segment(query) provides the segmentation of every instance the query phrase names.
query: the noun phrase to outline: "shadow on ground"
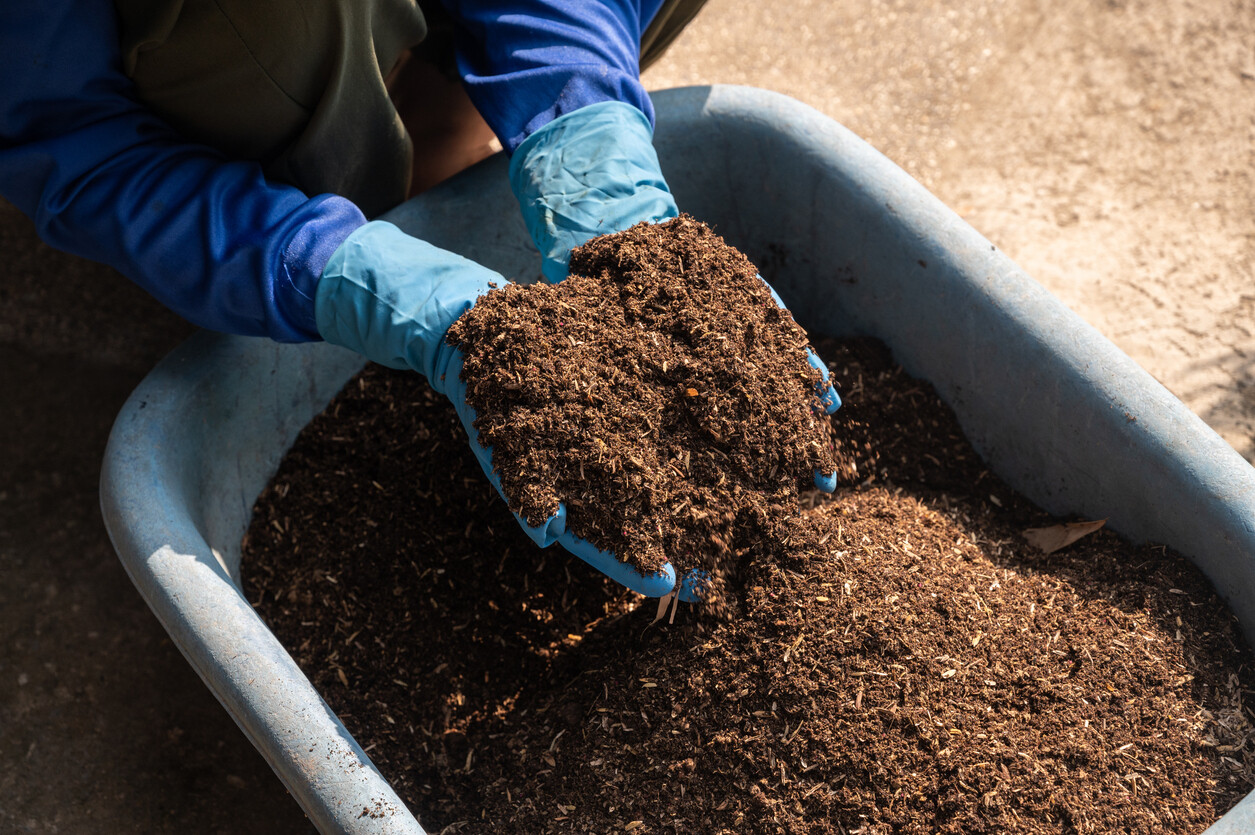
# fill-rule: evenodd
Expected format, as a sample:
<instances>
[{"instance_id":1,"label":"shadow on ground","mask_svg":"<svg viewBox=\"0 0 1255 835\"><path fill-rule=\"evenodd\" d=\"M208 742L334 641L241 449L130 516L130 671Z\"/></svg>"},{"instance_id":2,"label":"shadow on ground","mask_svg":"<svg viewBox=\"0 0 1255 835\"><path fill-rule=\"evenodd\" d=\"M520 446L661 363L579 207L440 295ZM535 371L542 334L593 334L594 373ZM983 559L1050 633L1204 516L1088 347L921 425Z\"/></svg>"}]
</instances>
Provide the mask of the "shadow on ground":
<instances>
[{"instance_id":1,"label":"shadow on ground","mask_svg":"<svg viewBox=\"0 0 1255 835\"><path fill-rule=\"evenodd\" d=\"M52 251L38 241L29 221L0 202L0 247L7 270L0 285L0 375L7 405L0 412L0 630L0 832L211 833L304 833L312 830L275 776L176 650L132 586L109 544L98 507L99 466L112 420L131 390L160 357L190 334L192 329L111 270Z\"/></svg>"},{"instance_id":2,"label":"shadow on ground","mask_svg":"<svg viewBox=\"0 0 1255 835\"><path fill-rule=\"evenodd\" d=\"M1196 403L1196 413L1207 423L1218 431L1247 460L1255 464L1255 357L1224 351L1190 364L1185 371L1185 379L1204 379L1204 384L1186 388L1182 395L1187 402Z\"/></svg>"}]
</instances>

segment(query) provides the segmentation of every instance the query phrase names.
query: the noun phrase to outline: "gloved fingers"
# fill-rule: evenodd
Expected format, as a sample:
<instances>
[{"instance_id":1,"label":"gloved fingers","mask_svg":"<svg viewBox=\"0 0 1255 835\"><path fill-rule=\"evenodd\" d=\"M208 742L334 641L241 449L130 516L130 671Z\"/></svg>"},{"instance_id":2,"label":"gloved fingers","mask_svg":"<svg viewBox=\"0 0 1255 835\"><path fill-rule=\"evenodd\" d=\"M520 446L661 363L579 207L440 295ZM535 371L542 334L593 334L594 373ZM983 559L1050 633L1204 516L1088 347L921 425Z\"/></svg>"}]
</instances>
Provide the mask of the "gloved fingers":
<instances>
[{"instance_id":1,"label":"gloved fingers","mask_svg":"<svg viewBox=\"0 0 1255 835\"><path fill-rule=\"evenodd\" d=\"M526 519L519 514L511 512L524 531L539 547L546 548L559 540L566 530L566 514L565 505L560 504L557 512L551 516L543 523L537 526L531 526Z\"/></svg>"},{"instance_id":2,"label":"gloved fingers","mask_svg":"<svg viewBox=\"0 0 1255 835\"><path fill-rule=\"evenodd\" d=\"M479 436L474 424L475 414L474 409L463 400L462 404L457 406L456 410L468 436L470 447L486 477L504 501L508 502L499 476L496 472L492 460L492 448L483 446L480 442ZM543 523L537 526L531 526L520 514L512 512L517 522L527 535L540 547L549 547L566 532L566 506L560 503L558 510Z\"/></svg>"},{"instance_id":3,"label":"gloved fingers","mask_svg":"<svg viewBox=\"0 0 1255 835\"><path fill-rule=\"evenodd\" d=\"M807 352L807 362L821 374L821 380L816 386L816 395L827 414L832 414L840 407L841 401L839 396L829 380L830 376L827 366L809 346ZM788 309L776 291L766 280L759 276L779 308Z\"/></svg>"},{"instance_id":4,"label":"gloved fingers","mask_svg":"<svg viewBox=\"0 0 1255 835\"><path fill-rule=\"evenodd\" d=\"M703 599L711 578L709 573L700 569L691 569L682 577L678 597L679 601L688 603L699 602Z\"/></svg>"},{"instance_id":5,"label":"gloved fingers","mask_svg":"<svg viewBox=\"0 0 1255 835\"><path fill-rule=\"evenodd\" d=\"M629 565L620 561L609 551L601 549L567 531L567 512L565 503L560 503L557 511L540 525L532 526L519 513L511 512L526 535L539 547L546 548L557 542L570 552L613 580L633 591L649 597L660 597L670 593L675 584L675 572L670 563L666 563L659 572L651 575L644 575ZM470 436L471 446L484 472L503 500L507 501L498 475L493 468L490 448L482 447L473 426L473 410L467 407L472 416L471 421L463 421Z\"/></svg>"},{"instance_id":6,"label":"gloved fingers","mask_svg":"<svg viewBox=\"0 0 1255 835\"><path fill-rule=\"evenodd\" d=\"M668 561L656 574L644 575L631 566L618 560L614 554L568 532L557 537L557 542L570 552L613 580L633 591L648 597L661 597L670 593L675 585L675 572L673 567Z\"/></svg>"},{"instance_id":7,"label":"gloved fingers","mask_svg":"<svg viewBox=\"0 0 1255 835\"><path fill-rule=\"evenodd\" d=\"M652 597L660 597L671 592L675 584L675 572L669 562L656 574L644 575L625 563L620 562L611 552L601 549L567 531L567 512L565 503L560 503L557 511L540 525L532 526L518 513L513 514L523 531L540 547L548 547L556 542L613 580L638 593ZM481 444L478 431L474 425L476 412L465 400L465 384L459 379L464 358L460 351L455 350L449 366L448 390L460 420L467 434L470 446L485 475L504 501L508 502L500 478L493 465L491 448Z\"/></svg>"},{"instance_id":8,"label":"gloved fingers","mask_svg":"<svg viewBox=\"0 0 1255 835\"><path fill-rule=\"evenodd\" d=\"M816 393L826 413L831 414L840 409L841 399L830 381L830 374L826 364L822 360L812 349L807 348L807 362L820 373L822 379L816 386Z\"/></svg>"},{"instance_id":9,"label":"gloved fingers","mask_svg":"<svg viewBox=\"0 0 1255 835\"><path fill-rule=\"evenodd\" d=\"M808 363L820 372L822 379L816 386L817 395L827 414L832 414L842 405L839 396L829 381L829 373L826 365L809 347L807 353ZM830 493L835 491L837 484L836 472L826 473L816 470L814 474L814 485L823 492Z\"/></svg>"},{"instance_id":10,"label":"gloved fingers","mask_svg":"<svg viewBox=\"0 0 1255 835\"><path fill-rule=\"evenodd\" d=\"M821 379L816 385L816 395L826 414L833 414L841 405L840 397L830 381L830 372L826 365L813 349L807 347L807 363L819 372ZM815 470L814 475L814 484L820 490L826 493L831 493L836 489L837 480L835 472L830 474ZM773 287L760 276L770 292L774 301L782 309L786 309L782 300Z\"/></svg>"},{"instance_id":11,"label":"gloved fingers","mask_svg":"<svg viewBox=\"0 0 1255 835\"><path fill-rule=\"evenodd\" d=\"M831 493L835 491L837 484L837 477L835 473L825 474L818 470L814 471L814 483L817 489L825 493Z\"/></svg>"}]
</instances>

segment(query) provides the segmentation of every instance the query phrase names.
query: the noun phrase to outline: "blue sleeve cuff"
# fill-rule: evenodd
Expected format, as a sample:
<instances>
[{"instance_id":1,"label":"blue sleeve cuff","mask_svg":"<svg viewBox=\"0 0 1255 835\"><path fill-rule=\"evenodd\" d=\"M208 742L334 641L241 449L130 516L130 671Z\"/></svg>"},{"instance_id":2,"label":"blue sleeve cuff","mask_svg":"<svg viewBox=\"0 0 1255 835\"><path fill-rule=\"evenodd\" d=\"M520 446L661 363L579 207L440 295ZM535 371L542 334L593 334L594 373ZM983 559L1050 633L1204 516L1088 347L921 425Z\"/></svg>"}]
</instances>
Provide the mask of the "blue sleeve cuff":
<instances>
[{"instance_id":1,"label":"blue sleeve cuff","mask_svg":"<svg viewBox=\"0 0 1255 835\"><path fill-rule=\"evenodd\" d=\"M564 68L564 72L551 71L546 81L556 86L561 81L561 87L552 93L552 103L542 108L521 125L510 123L505 129L509 134L500 139L507 153L513 155L522 144L537 131L558 119L589 106L613 102L629 105L642 113L652 130L655 116L652 102L637 78L604 72L602 67L590 72L581 72L581 68ZM549 99L550 95L546 94L542 98Z\"/></svg>"},{"instance_id":2,"label":"blue sleeve cuff","mask_svg":"<svg viewBox=\"0 0 1255 835\"><path fill-rule=\"evenodd\" d=\"M282 319L290 325L290 337L279 341L318 341L322 339L316 324L315 305L317 286L321 275L333 255L350 234L367 222L355 205L342 198L325 195L310 202L314 217L296 230L282 254L281 271L274 284L274 304Z\"/></svg>"},{"instance_id":3,"label":"blue sleeve cuff","mask_svg":"<svg viewBox=\"0 0 1255 835\"><path fill-rule=\"evenodd\" d=\"M639 79L639 53L641 33L661 6L661 0L489 0L473 4L455 4L445 0L456 22L457 66L474 104L510 154L532 133L555 119L589 105L611 101L633 105L652 123L654 112L648 96Z\"/></svg>"}]
</instances>

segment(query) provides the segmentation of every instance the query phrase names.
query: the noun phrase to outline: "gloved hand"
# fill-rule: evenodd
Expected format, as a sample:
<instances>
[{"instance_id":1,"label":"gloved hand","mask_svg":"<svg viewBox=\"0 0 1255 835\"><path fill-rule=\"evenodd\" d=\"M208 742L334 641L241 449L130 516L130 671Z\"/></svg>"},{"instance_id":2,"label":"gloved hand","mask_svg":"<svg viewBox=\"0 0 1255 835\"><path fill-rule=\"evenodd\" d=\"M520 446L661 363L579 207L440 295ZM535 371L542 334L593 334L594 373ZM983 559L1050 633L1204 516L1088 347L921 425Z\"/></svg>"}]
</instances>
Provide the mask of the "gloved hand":
<instances>
[{"instance_id":1,"label":"gloved hand","mask_svg":"<svg viewBox=\"0 0 1255 835\"><path fill-rule=\"evenodd\" d=\"M528 230L542 255L542 274L551 284L566 278L571 250L596 236L624 230L642 221L661 222L678 216L678 210L664 178L652 143L653 129L647 117L636 107L620 102L603 102L567 113L533 133L516 150L510 164L510 181ZM829 382L827 366L808 347L808 363L823 375L816 392L827 413L832 414L840 405L840 398ZM815 485L828 493L835 489L835 474L815 473ZM785 307L777 293L768 285L778 306Z\"/></svg>"},{"instance_id":2,"label":"gloved hand","mask_svg":"<svg viewBox=\"0 0 1255 835\"><path fill-rule=\"evenodd\" d=\"M471 448L489 480L504 498L500 479L492 467L491 449L481 446L474 424L475 412L466 402L466 385L459 379L464 355L444 339L450 326L483 295L507 282L502 276L474 262L407 235L390 223L375 220L354 231L338 248L322 272L316 291L315 310L317 329L326 341L359 352L374 361L391 368L416 370L452 402L467 433ZM675 571L669 563L657 574L646 576L566 530L566 507L562 504L556 514L539 527L531 527L516 513L515 518L532 540L542 547L558 543L612 579L645 596L660 597L671 592L675 584Z\"/></svg>"},{"instance_id":3,"label":"gloved hand","mask_svg":"<svg viewBox=\"0 0 1255 835\"><path fill-rule=\"evenodd\" d=\"M647 117L636 107L620 102L602 102L567 113L534 132L514 151L509 170L510 182L527 228L542 256L542 274L551 284L566 278L571 250L600 235L622 231L641 221L661 222L678 216L678 209L661 172L652 141L653 129Z\"/></svg>"}]
</instances>

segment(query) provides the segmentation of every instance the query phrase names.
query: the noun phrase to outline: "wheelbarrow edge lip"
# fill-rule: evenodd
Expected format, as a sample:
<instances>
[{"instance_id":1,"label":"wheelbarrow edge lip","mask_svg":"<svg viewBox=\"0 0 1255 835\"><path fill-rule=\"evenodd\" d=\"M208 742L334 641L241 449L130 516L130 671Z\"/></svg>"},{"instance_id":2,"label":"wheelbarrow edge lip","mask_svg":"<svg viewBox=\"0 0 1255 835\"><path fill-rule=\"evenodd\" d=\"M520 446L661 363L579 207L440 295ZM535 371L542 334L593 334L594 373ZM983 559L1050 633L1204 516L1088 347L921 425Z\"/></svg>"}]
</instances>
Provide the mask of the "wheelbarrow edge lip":
<instances>
[{"instance_id":1,"label":"wheelbarrow edge lip","mask_svg":"<svg viewBox=\"0 0 1255 835\"><path fill-rule=\"evenodd\" d=\"M424 830L246 598L220 554L207 542L193 513L196 473L181 472L163 429L186 420L188 406L207 377L257 351L262 340L199 331L159 363L131 394L116 420L107 445L101 472L100 505L108 535L130 579L182 654L320 831L379 832L422 835ZM349 809L385 810L387 815L359 819ZM319 343L307 349L342 351Z\"/></svg>"}]
</instances>

